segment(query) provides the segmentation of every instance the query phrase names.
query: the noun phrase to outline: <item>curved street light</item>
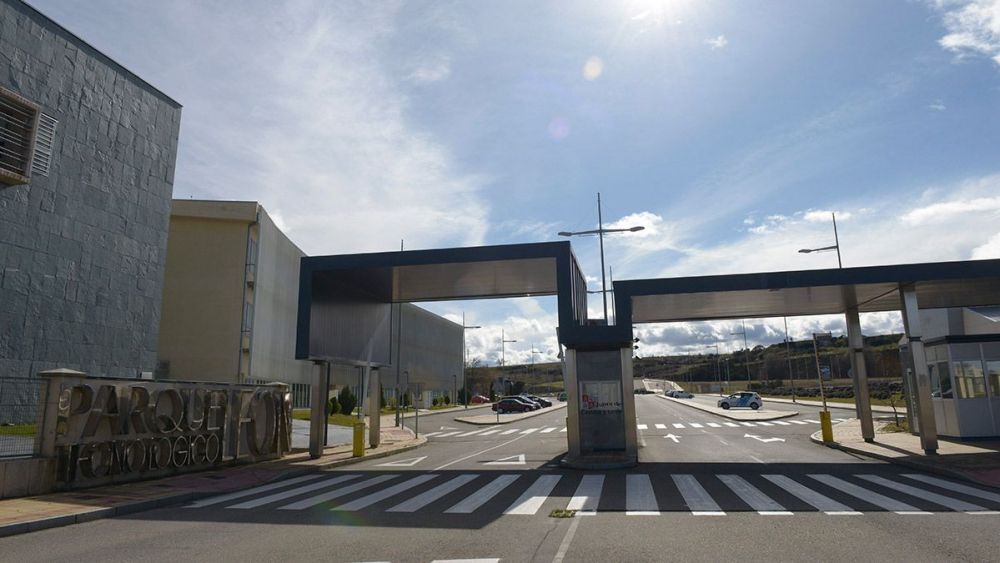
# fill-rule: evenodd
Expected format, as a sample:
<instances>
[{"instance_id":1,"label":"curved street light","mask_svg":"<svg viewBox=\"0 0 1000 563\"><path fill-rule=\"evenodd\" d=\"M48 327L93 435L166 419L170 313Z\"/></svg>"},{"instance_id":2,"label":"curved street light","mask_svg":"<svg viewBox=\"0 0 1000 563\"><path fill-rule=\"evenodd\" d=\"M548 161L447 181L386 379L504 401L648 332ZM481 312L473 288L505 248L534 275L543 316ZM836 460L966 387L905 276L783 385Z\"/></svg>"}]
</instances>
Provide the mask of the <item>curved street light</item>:
<instances>
[{"instance_id":1,"label":"curved street light","mask_svg":"<svg viewBox=\"0 0 1000 563\"><path fill-rule=\"evenodd\" d=\"M807 248L799 249L799 253L807 254L815 252L819 252L832 250L836 250L838 261L838 267L842 269L842 263L836 222L835 213L831 212L835 237L835 243L834 245L811 249Z\"/></svg>"}]
</instances>

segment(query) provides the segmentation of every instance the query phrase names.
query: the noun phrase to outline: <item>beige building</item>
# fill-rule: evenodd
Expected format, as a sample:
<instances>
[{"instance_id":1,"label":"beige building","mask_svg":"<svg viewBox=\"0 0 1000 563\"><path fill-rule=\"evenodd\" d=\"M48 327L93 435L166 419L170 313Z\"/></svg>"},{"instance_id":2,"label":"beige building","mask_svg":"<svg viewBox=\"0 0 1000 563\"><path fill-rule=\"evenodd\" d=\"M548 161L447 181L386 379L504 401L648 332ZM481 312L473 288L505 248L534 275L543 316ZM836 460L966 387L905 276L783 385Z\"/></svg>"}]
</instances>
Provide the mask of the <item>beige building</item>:
<instances>
[{"instance_id":1,"label":"beige building","mask_svg":"<svg viewBox=\"0 0 1000 563\"><path fill-rule=\"evenodd\" d=\"M294 341L298 287L299 262L304 253L279 230L258 202L174 200L170 220L156 378L232 382L277 381L306 384L310 373L310 363L294 360Z\"/></svg>"}]
</instances>

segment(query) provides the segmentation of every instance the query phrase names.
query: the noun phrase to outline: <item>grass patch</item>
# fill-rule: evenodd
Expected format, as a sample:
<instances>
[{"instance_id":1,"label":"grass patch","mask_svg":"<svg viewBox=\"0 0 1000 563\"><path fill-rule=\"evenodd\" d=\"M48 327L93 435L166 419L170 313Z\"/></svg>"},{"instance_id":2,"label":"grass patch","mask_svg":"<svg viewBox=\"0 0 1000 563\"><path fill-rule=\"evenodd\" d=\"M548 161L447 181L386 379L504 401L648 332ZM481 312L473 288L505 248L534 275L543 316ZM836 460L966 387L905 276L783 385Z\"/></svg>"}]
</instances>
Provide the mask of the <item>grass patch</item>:
<instances>
[{"instance_id":1,"label":"grass patch","mask_svg":"<svg viewBox=\"0 0 1000 563\"><path fill-rule=\"evenodd\" d=\"M430 410L441 410L454 408L455 405L446 405L438 404L440 405L435 405L430 407Z\"/></svg>"},{"instance_id":2,"label":"grass patch","mask_svg":"<svg viewBox=\"0 0 1000 563\"><path fill-rule=\"evenodd\" d=\"M36 424L6 424L4 425L0 425L0 435L5 436L19 436L32 437L36 435L37 429Z\"/></svg>"},{"instance_id":3,"label":"grass patch","mask_svg":"<svg viewBox=\"0 0 1000 563\"><path fill-rule=\"evenodd\" d=\"M550 512L549 517L554 518L570 518L574 517L576 512L575 510L559 509L555 509Z\"/></svg>"},{"instance_id":4,"label":"grass patch","mask_svg":"<svg viewBox=\"0 0 1000 563\"><path fill-rule=\"evenodd\" d=\"M854 398L841 398L827 397L826 400L828 403L851 404L855 404ZM871 405L878 406L891 406L889 400L885 399L870 398ZM821 402L822 398L819 396L812 396L796 395L796 400L805 400ZM773 398L782 399L790 400L792 396L773 396ZM897 408L905 408L905 405L901 405L899 401L897 401ZM772 398L768 396L762 396L765 401L769 398Z\"/></svg>"},{"instance_id":5,"label":"grass patch","mask_svg":"<svg viewBox=\"0 0 1000 563\"><path fill-rule=\"evenodd\" d=\"M892 422L885 425L880 429L880 432L887 433L892 433L909 432L908 420L904 419L901 419L899 424Z\"/></svg>"},{"instance_id":6,"label":"grass patch","mask_svg":"<svg viewBox=\"0 0 1000 563\"><path fill-rule=\"evenodd\" d=\"M355 423L360 422L356 416L339 413L328 416L328 424L341 426L352 427ZM301 420L310 420L310 409L294 409L292 415L294 419Z\"/></svg>"}]
</instances>

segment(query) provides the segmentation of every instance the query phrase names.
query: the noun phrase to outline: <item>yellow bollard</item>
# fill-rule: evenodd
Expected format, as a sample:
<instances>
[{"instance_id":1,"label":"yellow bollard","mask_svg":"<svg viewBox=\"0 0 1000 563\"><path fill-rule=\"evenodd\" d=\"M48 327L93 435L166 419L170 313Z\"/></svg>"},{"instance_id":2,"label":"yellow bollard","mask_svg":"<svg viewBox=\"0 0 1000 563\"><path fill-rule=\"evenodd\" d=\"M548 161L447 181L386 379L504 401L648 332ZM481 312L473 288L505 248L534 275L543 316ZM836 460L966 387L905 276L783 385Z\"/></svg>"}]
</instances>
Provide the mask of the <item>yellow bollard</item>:
<instances>
[{"instance_id":1,"label":"yellow bollard","mask_svg":"<svg viewBox=\"0 0 1000 563\"><path fill-rule=\"evenodd\" d=\"M362 457L364 454L364 438L365 424L361 422L358 422L353 424L353 457Z\"/></svg>"},{"instance_id":2,"label":"yellow bollard","mask_svg":"<svg viewBox=\"0 0 1000 563\"><path fill-rule=\"evenodd\" d=\"M832 428L831 415L829 411L821 411L819 414L820 418L822 437L823 443L831 443L834 441Z\"/></svg>"}]
</instances>

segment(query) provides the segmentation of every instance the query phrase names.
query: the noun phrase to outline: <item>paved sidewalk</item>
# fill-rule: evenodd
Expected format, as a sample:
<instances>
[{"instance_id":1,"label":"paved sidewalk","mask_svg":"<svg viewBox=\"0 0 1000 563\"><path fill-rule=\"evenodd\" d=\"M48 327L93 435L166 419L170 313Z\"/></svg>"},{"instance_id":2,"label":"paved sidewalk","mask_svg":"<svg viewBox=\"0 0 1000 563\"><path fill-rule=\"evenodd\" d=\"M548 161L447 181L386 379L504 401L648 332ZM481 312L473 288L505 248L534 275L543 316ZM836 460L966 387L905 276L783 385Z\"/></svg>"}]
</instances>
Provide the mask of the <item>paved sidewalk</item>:
<instances>
[{"instance_id":1,"label":"paved sidewalk","mask_svg":"<svg viewBox=\"0 0 1000 563\"><path fill-rule=\"evenodd\" d=\"M354 458L350 444L326 448L322 457L312 460L307 452L297 451L282 459L262 463L223 467L218 469L126 484L113 485L28 497L0 500L0 537L132 513L184 502L281 480L338 466L390 455L418 447L426 442L426 437L415 438L411 430L393 427L380 431L382 443L379 447L366 449L364 457Z\"/></svg>"},{"instance_id":2,"label":"paved sidewalk","mask_svg":"<svg viewBox=\"0 0 1000 563\"><path fill-rule=\"evenodd\" d=\"M653 396L673 402L736 421L766 421L792 417L796 416L800 413L796 411L776 411L763 409L755 410L743 410L723 409L718 407L702 404L692 399L677 399L658 394Z\"/></svg>"},{"instance_id":3,"label":"paved sidewalk","mask_svg":"<svg viewBox=\"0 0 1000 563\"><path fill-rule=\"evenodd\" d=\"M794 402L790 399L766 396L761 395L763 400L776 402L808 406L823 407L822 401L808 400L804 400L798 399ZM837 409L847 409L855 412L856 408L855 403L844 403L828 401L826 407ZM872 413L882 413L893 414L892 407L877 405L872 405ZM897 411L901 417L906 415L907 410L905 405L897 407Z\"/></svg>"},{"instance_id":4,"label":"paved sidewalk","mask_svg":"<svg viewBox=\"0 0 1000 563\"><path fill-rule=\"evenodd\" d=\"M962 441L939 438L939 448L936 455L925 455L920 445L920 438L907 432L886 433L879 431L888 423L876 421L876 434L874 443L866 443L862 438L860 421L853 419L834 425L834 443L827 446L853 453L875 458L929 472L967 480L982 485L1000 488L1000 440L978 440ZM821 432L816 432L811 437L814 442L822 444Z\"/></svg>"},{"instance_id":5,"label":"paved sidewalk","mask_svg":"<svg viewBox=\"0 0 1000 563\"><path fill-rule=\"evenodd\" d=\"M432 416L441 414L462 412L463 411L472 411L486 407L490 407L492 403L484 403L486 404L469 405L467 409L463 406L459 406L443 409L432 410L428 409L419 409L419 417ZM381 414L380 421L381 429L390 426L394 426L395 422L395 413ZM416 417L412 411L407 413L401 413L401 417L405 419L410 419Z\"/></svg>"},{"instance_id":6,"label":"paved sidewalk","mask_svg":"<svg viewBox=\"0 0 1000 563\"><path fill-rule=\"evenodd\" d=\"M565 408L568 403L562 402L553 404L553 406L540 409L524 413L510 414L503 414L498 417L496 413L463 417L456 417L455 421L478 425L486 425L505 424L514 422L548 413L561 408Z\"/></svg>"}]
</instances>

